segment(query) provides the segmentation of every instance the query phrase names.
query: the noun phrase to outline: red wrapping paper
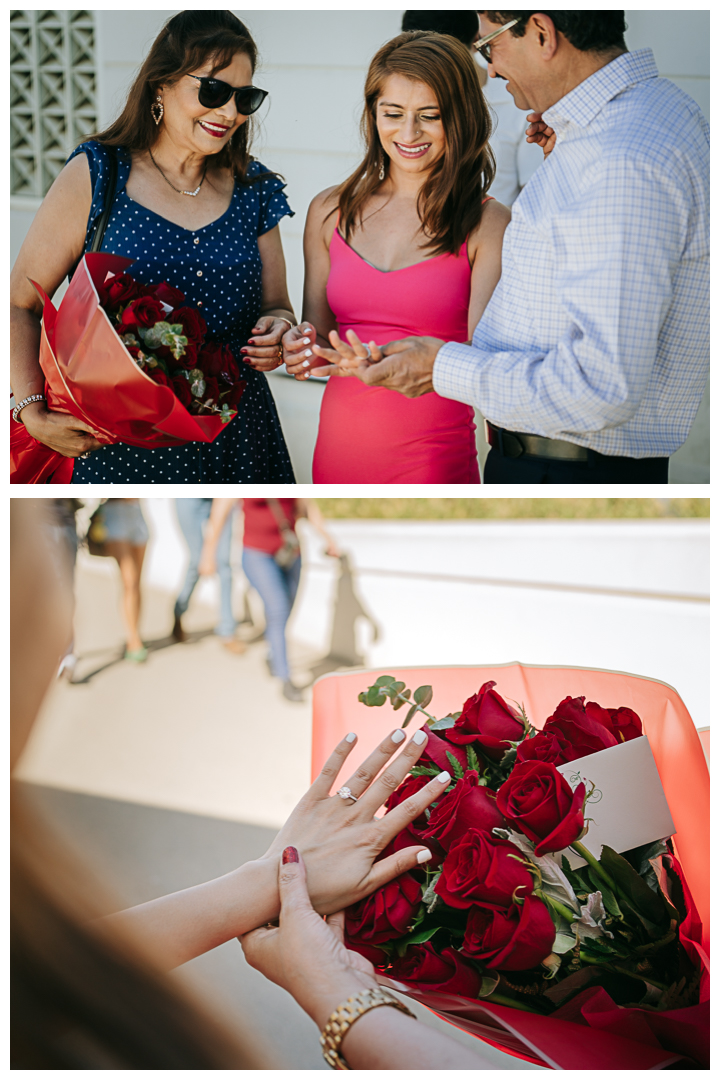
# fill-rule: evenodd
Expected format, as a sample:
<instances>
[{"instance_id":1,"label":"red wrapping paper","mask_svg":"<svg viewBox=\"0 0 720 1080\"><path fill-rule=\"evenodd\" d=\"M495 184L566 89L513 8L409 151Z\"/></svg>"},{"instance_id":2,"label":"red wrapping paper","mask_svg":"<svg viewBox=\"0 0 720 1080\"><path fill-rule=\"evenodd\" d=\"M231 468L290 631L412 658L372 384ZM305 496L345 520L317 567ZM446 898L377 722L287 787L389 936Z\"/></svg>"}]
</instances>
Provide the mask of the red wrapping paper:
<instances>
[{"instance_id":1,"label":"red wrapping paper","mask_svg":"<svg viewBox=\"0 0 720 1080\"><path fill-rule=\"evenodd\" d=\"M378 975L382 984L398 988L449 1022L515 1057L555 1069L659 1069L688 1057L709 1068L709 773L700 741L691 718L677 692L662 682L625 673L566 667L548 667L512 663L480 667L394 668L324 675L314 684L312 768L313 779L346 731L357 732L359 745L336 779L339 788L393 725L390 710L365 708L356 698L381 674L390 674L412 686L431 684L434 690L432 710L439 717L457 708L486 681L494 679L505 699L524 702L532 722L540 729L563 697L583 695L606 706L628 705L641 717L677 830L672 842L676 855L669 860L681 883L688 913L678 932L684 948L702 971L699 1005L661 1012L617 1006L601 987L588 988L550 1016L540 1016L502 1005L425 990ZM408 726L408 737L424 724L425 718L418 713Z\"/></svg>"},{"instance_id":2,"label":"red wrapping paper","mask_svg":"<svg viewBox=\"0 0 720 1080\"><path fill-rule=\"evenodd\" d=\"M99 442L109 444L120 442L146 448L173 446L192 441L211 443L226 425L218 416L192 416L169 388L157 384L134 363L100 304L97 288L109 274L124 273L134 260L106 253L87 253L78 266L58 310L37 283L32 282L43 302L40 362L46 381L45 392L49 410L70 414L86 422ZM11 483L69 482L72 472L72 461L29 436L21 423L11 423Z\"/></svg>"}]
</instances>

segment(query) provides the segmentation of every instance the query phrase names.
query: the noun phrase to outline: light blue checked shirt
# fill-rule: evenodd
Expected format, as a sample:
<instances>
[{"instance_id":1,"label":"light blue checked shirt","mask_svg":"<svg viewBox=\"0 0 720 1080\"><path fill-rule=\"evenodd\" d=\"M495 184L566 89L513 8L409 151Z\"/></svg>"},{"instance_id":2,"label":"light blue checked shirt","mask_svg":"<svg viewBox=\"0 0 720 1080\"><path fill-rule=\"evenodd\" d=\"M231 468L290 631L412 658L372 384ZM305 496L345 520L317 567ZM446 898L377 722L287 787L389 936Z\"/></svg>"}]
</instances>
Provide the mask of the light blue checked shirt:
<instances>
[{"instance_id":1,"label":"light blue checked shirt","mask_svg":"<svg viewBox=\"0 0 720 1080\"><path fill-rule=\"evenodd\" d=\"M433 387L440 395L475 405L495 426L569 441L606 454L636 458L668 456L684 443L701 400L709 368L709 128L697 104L669 80L659 77L651 49L622 54L591 76L544 113L544 120L557 131L557 145L515 201L503 244L501 280L474 333L471 346L448 342L438 353L433 374Z\"/></svg>"}]
</instances>

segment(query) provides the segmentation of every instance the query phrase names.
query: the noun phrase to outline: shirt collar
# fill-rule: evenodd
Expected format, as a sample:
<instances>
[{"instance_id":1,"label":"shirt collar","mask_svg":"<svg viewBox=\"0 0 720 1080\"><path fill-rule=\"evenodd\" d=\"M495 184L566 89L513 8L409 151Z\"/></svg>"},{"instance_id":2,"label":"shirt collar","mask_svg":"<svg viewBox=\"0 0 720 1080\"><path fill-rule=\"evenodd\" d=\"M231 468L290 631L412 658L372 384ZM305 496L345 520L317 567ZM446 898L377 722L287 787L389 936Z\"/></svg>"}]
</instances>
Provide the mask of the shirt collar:
<instances>
[{"instance_id":1,"label":"shirt collar","mask_svg":"<svg viewBox=\"0 0 720 1080\"><path fill-rule=\"evenodd\" d=\"M551 126L562 125L569 122L585 128L608 102L629 86L659 76L652 50L648 48L622 54L590 76L543 113L543 120Z\"/></svg>"}]
</instances>

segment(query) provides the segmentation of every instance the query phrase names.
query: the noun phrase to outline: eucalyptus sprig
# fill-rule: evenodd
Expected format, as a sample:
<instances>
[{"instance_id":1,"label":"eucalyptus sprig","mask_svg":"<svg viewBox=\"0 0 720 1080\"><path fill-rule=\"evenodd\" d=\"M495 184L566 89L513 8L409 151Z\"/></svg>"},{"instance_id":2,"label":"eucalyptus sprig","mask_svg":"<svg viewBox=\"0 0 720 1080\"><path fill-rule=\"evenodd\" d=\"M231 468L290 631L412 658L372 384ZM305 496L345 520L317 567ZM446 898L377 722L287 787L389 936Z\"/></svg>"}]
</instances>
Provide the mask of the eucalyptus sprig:
<instances>
[{"instance_id":1,"label":"eucalyptus sprig","mask_svg":"<svg viewBox=\"0 0 720 1080\"><path fill-rule=\"evenodd\" d=\"M428 685L420 687L411 694L405 683L389 675L381 675L367 691L361 692L358 696L359 701L369 707L380 707L389 699L395 712L407 704L412 705L401 724L402 728L406 727L416 712L420 712L427 717L431 724L437 723L436 718L426 711L426 707L434 697L432 687Z\"/></svg>"}]
</instances>

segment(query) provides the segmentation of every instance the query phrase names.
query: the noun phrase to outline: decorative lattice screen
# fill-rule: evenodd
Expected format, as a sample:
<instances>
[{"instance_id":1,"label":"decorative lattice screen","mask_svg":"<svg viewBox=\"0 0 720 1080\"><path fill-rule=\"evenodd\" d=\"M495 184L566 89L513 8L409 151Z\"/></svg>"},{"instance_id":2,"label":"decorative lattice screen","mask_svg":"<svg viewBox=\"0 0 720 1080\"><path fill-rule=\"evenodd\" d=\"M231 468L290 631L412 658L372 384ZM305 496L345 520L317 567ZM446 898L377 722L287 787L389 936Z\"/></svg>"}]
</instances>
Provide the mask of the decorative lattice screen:
<instances>
[{"instance_id":1,"label":"decorative lattice screen","mask_svg":"<svg viewBox=\"0 0 720 1080\"><path fill-rule=\"evenodd\" d=\"M14 195L44 196L60 170L71 149L86 135L97 128L97 104L95 54L95 28L92 11L37 11L11 11L11 190Z\"/></svg>"}]
</instances>

